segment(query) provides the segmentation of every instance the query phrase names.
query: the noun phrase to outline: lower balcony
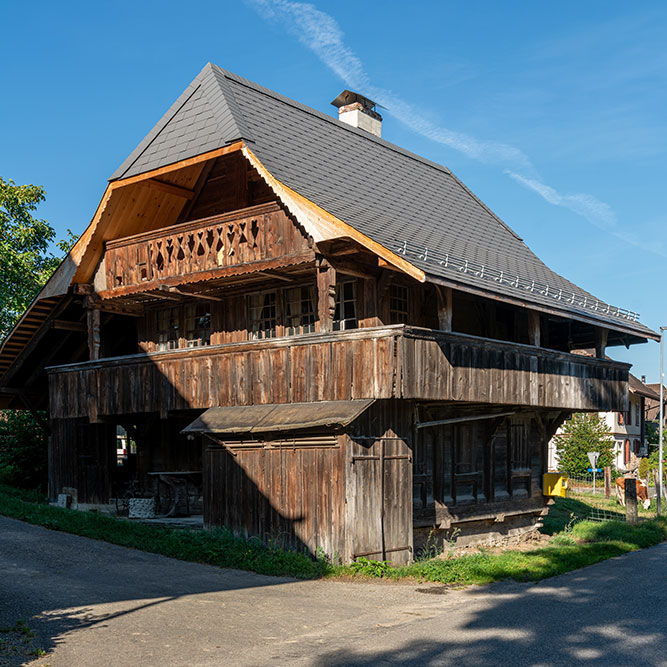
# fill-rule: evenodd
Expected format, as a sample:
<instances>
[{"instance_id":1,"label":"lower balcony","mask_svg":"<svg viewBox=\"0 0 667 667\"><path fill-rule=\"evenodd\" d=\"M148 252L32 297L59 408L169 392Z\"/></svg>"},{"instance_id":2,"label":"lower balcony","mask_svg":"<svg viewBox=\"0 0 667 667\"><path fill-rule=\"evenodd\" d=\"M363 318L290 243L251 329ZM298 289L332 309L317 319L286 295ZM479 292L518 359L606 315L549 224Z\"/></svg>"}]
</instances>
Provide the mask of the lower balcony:
<instances>
[{"instance_id":1,"label":"lower balcony","mask_svg":"<svg viewBox=\"0 0 667 667\"><path fill-rule=\"evenodd\" d=\"M51 418L98 417L158 411L164 417L170 411L207 408L217 406L382 398L524 406L572 411L619 411L627 409L628 364L596 359L523 345L401 325L396 325L328 333L313 333L304 335L103 359L49 369L50 414Z\"/></svg>"}]
</instances>

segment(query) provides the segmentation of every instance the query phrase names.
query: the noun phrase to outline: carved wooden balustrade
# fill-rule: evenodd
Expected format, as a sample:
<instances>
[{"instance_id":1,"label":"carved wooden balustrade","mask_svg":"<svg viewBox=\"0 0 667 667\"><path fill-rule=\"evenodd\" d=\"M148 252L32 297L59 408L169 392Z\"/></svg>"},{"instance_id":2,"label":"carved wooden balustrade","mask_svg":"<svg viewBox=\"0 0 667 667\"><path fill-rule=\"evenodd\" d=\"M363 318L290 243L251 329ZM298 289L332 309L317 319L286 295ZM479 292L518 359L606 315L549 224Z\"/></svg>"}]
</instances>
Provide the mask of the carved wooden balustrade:
<instances>
[{"instance_id":1,"label":"carved wooden balustrade","mask_svg":"<svg viewBox=\"0 0 667 667\"><path fill-rule=\"evenodd\" d=\"M225 268L243 265L258 265L265 261L280 258L299 257L309 251L307 239L276 203L269 203L204 219L189 222L108 242L106 246L105 258L107 290L121 290L126 287L145 285L168 279L197 275L203 280L213 277Z\"/></svg>"}]
</instances>

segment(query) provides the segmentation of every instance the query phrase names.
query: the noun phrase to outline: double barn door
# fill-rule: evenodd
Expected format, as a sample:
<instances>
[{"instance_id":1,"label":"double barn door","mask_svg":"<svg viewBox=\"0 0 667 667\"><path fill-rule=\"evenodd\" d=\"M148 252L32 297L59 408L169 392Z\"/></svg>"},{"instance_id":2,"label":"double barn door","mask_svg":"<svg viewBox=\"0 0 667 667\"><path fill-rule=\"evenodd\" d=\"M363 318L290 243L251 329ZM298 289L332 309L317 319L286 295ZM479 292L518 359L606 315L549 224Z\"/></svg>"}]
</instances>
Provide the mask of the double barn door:
<instances>
[{"instance_id":1,"label":"double barn door","mask_svg":"<svg viewBox=\"0 0 667 667\"><path fill-rule=\"evenodd\" d=\"M352 560L361 556L373 560L386 560L396 564L409 563L412 555L412 458L410 449L404 440L396 438L379 438L375 439L350 439L347 461L347 514L348 558Z\"/></svg>"}]
</instances>

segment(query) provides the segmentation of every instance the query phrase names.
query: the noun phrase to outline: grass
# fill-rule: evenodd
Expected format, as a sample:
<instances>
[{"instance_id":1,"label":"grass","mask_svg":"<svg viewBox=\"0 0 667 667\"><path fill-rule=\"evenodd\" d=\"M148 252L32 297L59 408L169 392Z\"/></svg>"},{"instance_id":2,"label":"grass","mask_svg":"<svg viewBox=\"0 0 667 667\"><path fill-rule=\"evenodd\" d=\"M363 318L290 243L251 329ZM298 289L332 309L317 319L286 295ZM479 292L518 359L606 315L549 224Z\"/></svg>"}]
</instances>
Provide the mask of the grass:
<instances>
[{"instance_id":1,"label":"grass","mask_svg":"<svg viewBox=\"0 0 667 667\"><path fill-rule=\"evenodd\" d=\"M526 552L506 550L499 554L481 553L451 557L428 558L402 567L365 559L349 565L333 565L323 558L315 560L304 554L263 545L258 540L238 538L225 528L211 532L194 532L130 522L91 512L81 512L50 506L37 493L20 491L0 485L0 514L45 527L184 560L247 570L269 575L285 575L301 578L335 577L427 581L459 585L484 584L505 579L535 581L593 564L612 557L657 544L667 539L667 519L647 518L635 527L619 521L595 522L585 520L594 505L598 507L603 499L582 496L557 499L544 522L543 533L552 536L547 546ZM600 506L606 509L619 508L612 504Z\"/></svg>"},{"instance_id":2,"label":"grass","mask_svg":"<svg viewBox=\"0 0 667 667\"><path fill-rule=\"evenodd\" d=\"M43 498L33 492L26 492L0 485L0 514L29 523L110 543L183 560L252 571L262 574L303 578L314 578L322 576L328 572L328 564L321 560L315 561L305 554L264 545L257 540L247 540L233 535L230 530L220 529L212 532L181 530L136 523L93 512L82 512L48 505Z\"/></svg>"}]
</instances>

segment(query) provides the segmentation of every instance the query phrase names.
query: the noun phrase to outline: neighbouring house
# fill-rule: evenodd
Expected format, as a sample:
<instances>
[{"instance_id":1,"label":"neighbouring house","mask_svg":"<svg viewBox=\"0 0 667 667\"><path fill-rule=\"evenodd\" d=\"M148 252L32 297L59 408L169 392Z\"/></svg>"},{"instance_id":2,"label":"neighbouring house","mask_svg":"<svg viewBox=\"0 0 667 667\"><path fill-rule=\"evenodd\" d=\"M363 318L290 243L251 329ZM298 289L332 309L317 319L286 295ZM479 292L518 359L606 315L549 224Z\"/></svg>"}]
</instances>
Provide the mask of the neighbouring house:
<instances>
[{"instance_id":1,"label":"neighbouring house","mask_svg":"<svg viewBox=\"0 0 667 667\"><path fill-rule=\"evenodd\" d=\"M541 489L549 439L572 411L628 411L628 364L605 359L605 348L658 339L632 312L608 305L547 268L519 237L446 168L381 139L381 119L371 100L347 90L334 100L341 118L332 118L209 63L113 175L89 226L0 348L0 406L19 409L49 408L50 499L68 493L76 506L108 506L124 483L150 489L160 474L187 475L201 487L205 523L348 561L360 556L406 563L431 530L446 537L456 527L459 541L508 538L534 529L547 505ZM116 457L117 427L125 429L134 444L130 479ZM597 350L592 359L571 353L588 346Z\"/></svg>"},{"instance_id":2,"label":"neighbouring house","mask_svg":"<svg viewBox=\"0 0 667 667\"><path fill-rule=\"evenodd\" d=\"M627 407L625 410L600 412L599 417L608 427L614 440L614 465L618 470L625 471L629 470L632 460L631 455L638 457L648 456L648 442L646 432L645 405L648 400L659 399L654 390L633 375L629 374ZM549 470L558 471L558 458L556 448L556 441L553 437L549 444Z\"/></svg>"},{"instance_id":3,"label":"neighbouring house","mask_svg":"<svg viewBox=\"0 0 667 667\"><path fill-rule=\"evenodd\" d=\"M647 397L645 404L645 418L647 422L659 422L660 416L660 383L650 383L646 385L655 394L651 397ZM663 386L663 419L666 425L667 423L667 387Z\"/></svg>"}]
</instances>

